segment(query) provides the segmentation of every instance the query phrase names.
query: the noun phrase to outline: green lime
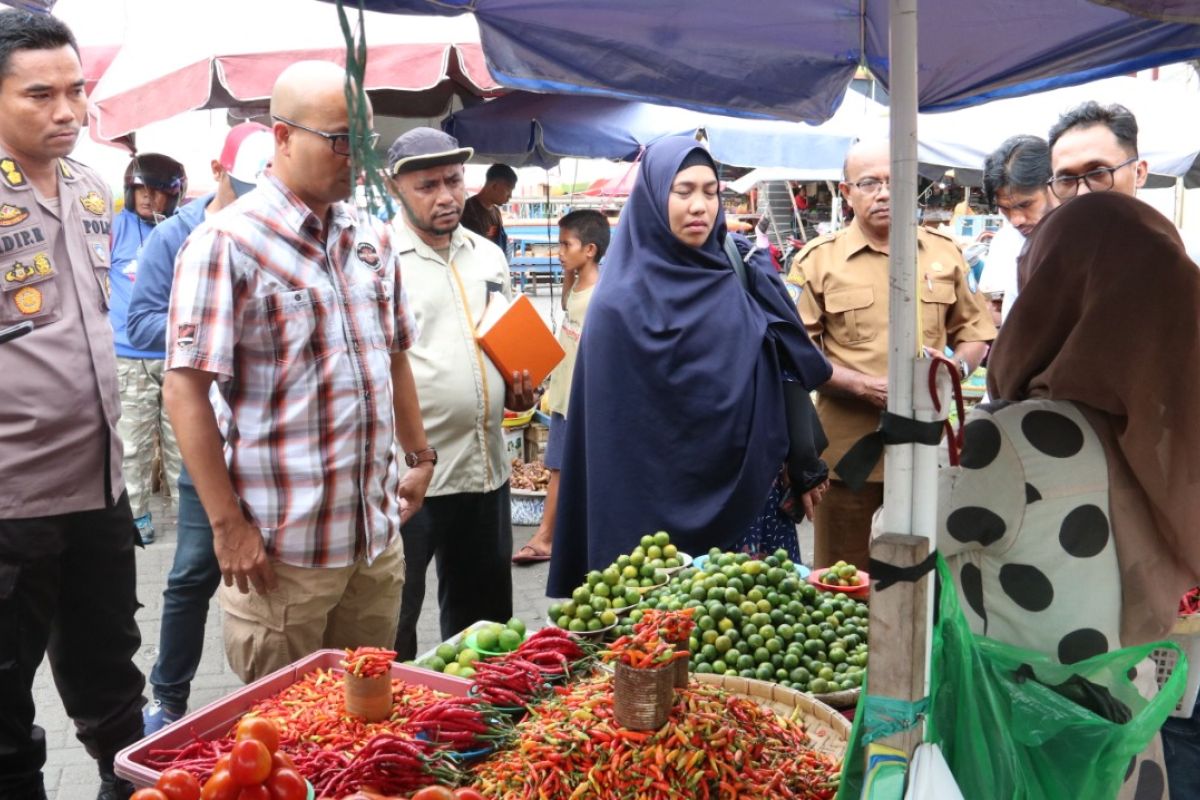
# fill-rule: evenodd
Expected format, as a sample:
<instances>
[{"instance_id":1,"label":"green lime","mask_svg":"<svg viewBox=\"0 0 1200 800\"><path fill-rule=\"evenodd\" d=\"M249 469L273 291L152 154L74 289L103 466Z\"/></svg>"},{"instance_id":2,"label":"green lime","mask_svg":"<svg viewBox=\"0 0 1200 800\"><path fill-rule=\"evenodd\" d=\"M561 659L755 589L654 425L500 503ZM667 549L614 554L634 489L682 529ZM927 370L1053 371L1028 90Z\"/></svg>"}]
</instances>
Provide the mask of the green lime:
<instances>
[{"instance_id":1,"label":"green lime","mask_svg":"<svg viewBox=\"0 0 1200 800\"><path fill-rule=\"evenodd\" d=\"M479 650L490 652L498 652L498 636L495 631L489 628L484 628L476 632L475 639L475 643Z\"/></svg>"},{"instance_id":2,"label":"green lime","mask_svg":"<svg viewBox=\"0 0 1200 800\"><path fill-rule=\"evenodd\" d=\"M439 672L444 672L447 665L445 660L435 655L427 660L426 663L427 668Z\"/></svg>"},{"instance_id":3,"label":"green lime","mask_svg":"<svg viewBox=\"0 0 1200 800\"><path fill-rule=\"evenodd\" d=\"M498 643L501 651L506 652L510 652L518 648L523 640L523 635L512 629L505 629L500 634L498 638Z\"/></svg>"},{"instance_id":4,"label":"green lime","mask_svg":"<svg viewBox=\"0 0 1200 800\"><path fill-rule=\"evenodd\" d=\"M456 676L460 675L461 665L455 661L453 661L445 665L444 673L448 675Z\"/></svg>"},{"instance_id":5,"label":"green lime","mask_svg":"<svg viewBox=\"0 0 1200 800\"><path fill-rule=\"evenodd\" d=\"M639 544L643 550L647 549L655 544L654 536L650 535L645 535L641 537Z\"/></svg>"},{"instance_id":6,"label":"green lime","mask_svg":"<svg viewBox=\"0 0 1200 800\"><path fill-rule=\"evenodd\" d=\"M460 666L465 667L473 663L479 659L479 653L470 648L467 648L457 655L457 662Z\"/></svg>"},{"instance_id":7,"label":"green lime","mask_svg":"<svg viewBox=\"0 0 1200 800\"><path fill-rule=\"evenodd\" d=\"M599 615L599 619L603 626L607 627L616 624L617 618L616 614L611 610L605 610Z\"/></svg>"},{"instance_id":8,"label":"green lime","mask_svg":"<svg viewBox=\"0 0 1200 800\"><path fill-rule=\"evenodd\" d=\"M476 671L473 666L462 666L458 673L458 677L466 679L472 679L475 677Z\"/></svg>"},{"instance_id":9,"label":"green lime","mask_svg":"<svg viewBox=\"0 0 1200 800\"><path fill-rule=\"evenodd\" d=\"M435 655L441 659L445 663L452 661L456 658L457 652L454 645L447 643L442 643L435 649Z\"/></svg>"}]
</instances>

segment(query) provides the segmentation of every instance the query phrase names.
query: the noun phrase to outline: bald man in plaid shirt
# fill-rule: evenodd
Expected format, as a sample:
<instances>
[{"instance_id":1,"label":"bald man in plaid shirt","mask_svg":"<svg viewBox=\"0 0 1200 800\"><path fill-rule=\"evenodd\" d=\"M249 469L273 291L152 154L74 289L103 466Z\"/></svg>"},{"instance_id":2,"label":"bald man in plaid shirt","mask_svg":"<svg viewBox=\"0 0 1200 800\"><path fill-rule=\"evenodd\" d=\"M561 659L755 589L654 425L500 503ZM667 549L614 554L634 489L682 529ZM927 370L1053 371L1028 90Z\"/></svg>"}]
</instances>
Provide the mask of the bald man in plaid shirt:
<instances>
[{"instance_id":1,"label":"bald man in plaid shirt","mask_svg":"<svg viewBox=\"0 0 1200 800\"><path fill-rule=\"evenodd\" d=\"M397 625L405 564L398 526L421 505L437 458L426 440L406 351L415 337L391 244L383 227L344 202L352 188L351 146L341 67L327 62L302 62L289 67L278 80L271 99L275 153L271 168L253 191L197 229L179 254L168 323L168 376L164 390L184 459L212 525L215 551L226 584L219 589L229 665L249 682L319 649L391 644ZM208 394L214 380L231 413L224 450ZM400 479L397 439L413 468Z\"/></svg>"}]
</instances>

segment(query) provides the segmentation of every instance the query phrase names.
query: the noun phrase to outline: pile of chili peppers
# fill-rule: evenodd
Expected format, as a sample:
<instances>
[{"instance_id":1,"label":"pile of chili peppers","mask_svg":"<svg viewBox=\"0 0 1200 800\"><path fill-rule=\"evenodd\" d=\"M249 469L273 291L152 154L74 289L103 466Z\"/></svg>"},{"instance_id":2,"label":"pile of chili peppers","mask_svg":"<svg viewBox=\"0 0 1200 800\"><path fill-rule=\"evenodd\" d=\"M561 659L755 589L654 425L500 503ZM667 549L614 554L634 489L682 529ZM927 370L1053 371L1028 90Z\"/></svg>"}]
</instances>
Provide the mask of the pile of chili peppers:
<instances>
[{"instance_id":1,"label":"pile of chili peppers","mask_svg":"<svg viewBox=\"0 0 1200 800\"><path fill-rule=\"evenodd\" d=\"M592 653L574 637L560 629L547 627L532 635L513 653L474 663L476 673L471 692L473 697L499 707L514 709L525 707L548 692L550 682L561 680L585 670L592 660Z\"/></svg>"},{"instance_id":2,"label":"pile of chili peppers","mask_svg":"<svg viewBox=\"0 0 1200 800\"><path fill-rule=\"evenodd\" d=\"M1200 587L1195 587L1187 592L1180 600L1179 611L1179 616L1186 616L1200 614Z\"/></svg>"},{"instance_id":3,"label":"pile of chili peppers","mask_svg":"<svg viewBox=\"0 0 1200 800\"><path fill-rule=\"evenodd\" d=\"M346 658L342 660L341 665L347 672L363 678L380 677L390 672L392 663L397 655L396 651L373 647L360 647L354 650L346 649Z\"/></svg>"},{"instance_id":4,"label":"pile of chili peppers","mask_svg":"<svg viewBox=\"0 0 1200 800\"><path fill-rule=\"evenodd\" d=\"M680 693L666 725L655 732L637 732L620 728L613 719L611 683L604 679L559 688L557 698L534 709L517 727L516 742L474 768L475 787L489 797L519 800L598 798L664 800L682 798L828 800L836 795L839 764L814 750L801 722L785 718L754 702L706 685L695 684Z\"/></svg>"},{"instance_id":5,"label":"pile of chili peppers","mask_svg":"<svg viewBox=\"0 0 1200 800\"><path fill-rule=\"evenodd\" d=\"M694 624L691 618L691 608L686 611L664 612L650 611L635 625L633 634L619 637L602 657L606 660L617 660L636 669L658 668L667 663L682 658L689 658L690 654L687 648L677 646L687 642Z\"/></svg>"},{"instance_id":6,"label":"pile of chili peppers","mask_svg":"<svg viewBox=\"0 0 1200 800\"><path fill-rule=\"evenodd\" d=\"M280 750L288 755L300 773L316 787L325 789L335 781L348 792L363 786L385 789L363 780L379 777L373 771L389 759L399 765L395 771L405 779L413 776L413 749L396 741L414 742L413 746L425 754L420 766L426 785L458 773L448 751L460 748L446 741L416 741L430 720L428 708L443 709L452 719L464 716L451 708L464 708L468 702L422 686L393 679L393 712L391 718L374 724L345 712L341 674L330 670L315 670L281 692L256 704L246 713L271 719L280 730ZM194 741L182 748L150 750L145 764L160 771L172 767L183 768L203 781L211 774L218 758L230 752L234 743L233 729L223 738L210 741ZM500 714L474 703L475 720L494 729L497 736L510 735L510 727ZM407 723L419 714L423 724L411 726ZM403 781L399 779L388 787L399 786ZM341 796L326 790L328 796ZM401 787L398 792L411 791Z\"/></svg>"}]
</instances>

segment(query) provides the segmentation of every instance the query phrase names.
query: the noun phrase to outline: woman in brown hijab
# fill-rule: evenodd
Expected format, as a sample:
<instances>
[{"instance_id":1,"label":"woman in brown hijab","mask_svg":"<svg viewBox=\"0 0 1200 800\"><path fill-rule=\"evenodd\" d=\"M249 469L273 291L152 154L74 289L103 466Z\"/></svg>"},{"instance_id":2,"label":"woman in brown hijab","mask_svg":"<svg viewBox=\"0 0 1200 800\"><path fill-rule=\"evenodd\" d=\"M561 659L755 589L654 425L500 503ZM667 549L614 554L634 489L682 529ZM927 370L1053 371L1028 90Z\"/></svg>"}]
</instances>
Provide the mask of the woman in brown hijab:
<instances>
[{"instance_id":1,"label":"woman in brown hijab","mask_svg":"<svg viewBox=\"0 0 1200 800\"><path fill-rule=\"evenodd\" d=\"M1175 227L1151 207L1131 197L1109 192L1078 197L1047 216L1033 235L1019 265L1020 295L994 346L989 362L989 403L973 412L967 426L961 467L942 472L939 545L955 577L967 616L977 634L1047 653L1068 664L1111 650L1166 638L1175 619L1180 596L1200 581L1200 271L1187 257ZM1165 798L1165 776L1156 760L1143 760L1130 774L1121 797ZM1140 669L1145 689L1154 691L1153 669Z\"/></svg>"}]
</instances>

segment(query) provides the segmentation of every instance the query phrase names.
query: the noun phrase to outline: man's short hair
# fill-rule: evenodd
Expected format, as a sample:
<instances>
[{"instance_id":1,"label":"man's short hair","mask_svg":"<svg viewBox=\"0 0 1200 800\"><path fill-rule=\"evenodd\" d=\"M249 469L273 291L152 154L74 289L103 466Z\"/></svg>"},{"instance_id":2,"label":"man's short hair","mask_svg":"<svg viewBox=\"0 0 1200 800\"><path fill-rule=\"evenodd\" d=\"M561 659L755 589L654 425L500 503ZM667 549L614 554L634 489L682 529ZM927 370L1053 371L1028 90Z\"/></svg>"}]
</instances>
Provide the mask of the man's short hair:
<instances>
[{"instance_id":1,"label":"man's short hair","mask_svg":"<svg viewBox=\"0 0 1200 800\"><path fill-rule=\"evenodd\" d=\"M48 14L37 14L19 10L0 11L0 80L8 76L12 52L20 50L53 50L69 45L78 56L79 50L75 37L67 25L57 18Z\"/></svg>"},{"instance_id":2,"label":"man's short hair","mask_svg":"<svg viewBox=\"0 0 1200 800\"><path fill-rule=\"evenodd\" d=\"M592 209L583 209L570 212L560 219L558 225L561 230L566 230L577 236L584 247L591 244L596 245L596 254L595 259L598 263L605 254L610 241L611 229L607 218L599 211Z\"/></svg>"},{"instance_id":3,"label":"man's short hair","mask_svg":"<svg viewBox=\"0 0 1200 800\"><path fill-rule=\"evenodd\" d=\"M1074 128L1103 124L1111 131L1117 140L1128 153L1135 158L1138 154L1138 127L1136 119L1132 112L1121 104L1112 104L1104 107L1095 101L1087 101L1062 115L1050 130L1048 138L1051 151L1062 134Z\"/></svg>"},{"instance_id":4,"label":"man's short hair","mask_svg":"<svg viewBox=\"0 0 1200 800\"><path fill-rule=\"evenodd\" d=\"M516 172L510 167L504 164L494 164L488 169L485 179L486 184L495 181L502 181L513 187L517 186L518 178Z\"/></svg>"},{"instance_id":5,"label":"man's short hair","mask_svg":"<svg viewBox=\"0 0 1200 800\"><path fill-rule=\"evenodd\" d=\"M985 198L989 206L995 207L996 193L1002 189L1030 192L1036 189L1046 189L1052 174L1049 144L1044 140L1034 135L1018 135L1005 140L999 148L985 159L983 170L983 186Z\"/></svg>"}]
</instances>

